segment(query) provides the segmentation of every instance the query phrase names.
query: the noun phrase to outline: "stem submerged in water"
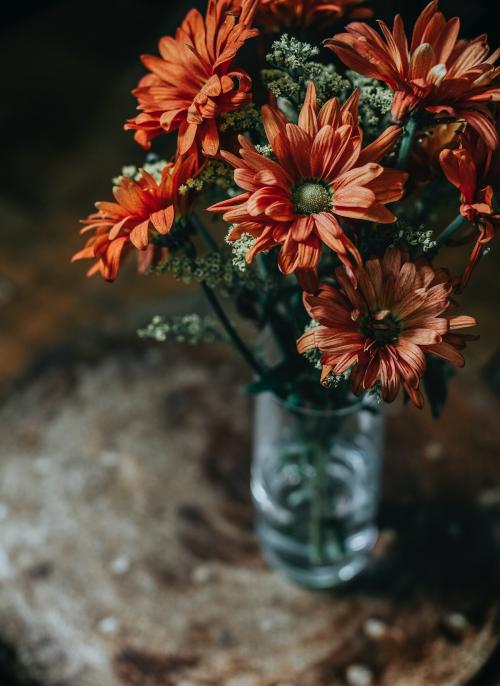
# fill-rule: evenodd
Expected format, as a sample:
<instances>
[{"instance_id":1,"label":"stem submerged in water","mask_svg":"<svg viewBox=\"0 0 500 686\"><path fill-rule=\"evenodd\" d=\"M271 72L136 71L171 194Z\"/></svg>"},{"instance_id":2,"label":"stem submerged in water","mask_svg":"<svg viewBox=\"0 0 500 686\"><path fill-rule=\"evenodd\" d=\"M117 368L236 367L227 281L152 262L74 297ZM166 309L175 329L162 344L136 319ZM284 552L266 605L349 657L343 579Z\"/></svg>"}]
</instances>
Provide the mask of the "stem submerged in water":
<instances>
[{"instance_id":1,"label":"stem submerged in water","mask_svg":"<svg viewBox=\"0 0 500 686\"><path fill-rule=\"evenodd\" d=\"M307 532L310 564L314 566L328 565L342 557L345 552L342 527L336 516L335 496L331 489L335 478L329 467L331 463L335 461L335 443L341 430L342 420L335 420L331 417L329 421L322 420L319 424L317 419L313 420L305 429L304 433L307 443L307 456L310 469L309 494L309 513L307 525Z\"/></svg>"},{"instance_id":2,"label":"stem submerged in water","mask_svg":"<svg viewBox=\"0 0 500 686\"><path fill-rule=\"evenodd\" d=\"M309 521L309 536L311 564L322 564L324 557L323 534L323 524L324 500L325 486L327 477L326 470L326 465L328 457L327 447L318 442L311 450L312 454L312 466L314 473L311 480L312 484L311 503Z\"/></svg>"}]
</instances>

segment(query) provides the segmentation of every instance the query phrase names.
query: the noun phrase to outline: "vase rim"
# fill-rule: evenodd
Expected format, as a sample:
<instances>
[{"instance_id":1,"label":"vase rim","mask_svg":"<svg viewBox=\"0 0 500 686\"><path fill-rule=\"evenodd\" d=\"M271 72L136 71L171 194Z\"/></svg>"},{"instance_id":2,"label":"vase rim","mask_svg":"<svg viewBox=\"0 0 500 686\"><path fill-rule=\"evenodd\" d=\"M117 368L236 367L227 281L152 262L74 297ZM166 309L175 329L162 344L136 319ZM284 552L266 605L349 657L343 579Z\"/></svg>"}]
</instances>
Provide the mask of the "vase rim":
<instances>
[{"instance_id":1,"label":"vase rim","mask_svg":"<svg viewBox=\"0 0 500 686\"><path fill-rule=\"evenodd\" d=\"M336 409L323 409L311 407L297 406L290 403L280 398L270 391L269 393L275 403L287 411L300 415L321 417L341 417L350 415L355 413L371 404L369 398L365 395L358 398L352 403Z\"/></svg>"}]
</instances>

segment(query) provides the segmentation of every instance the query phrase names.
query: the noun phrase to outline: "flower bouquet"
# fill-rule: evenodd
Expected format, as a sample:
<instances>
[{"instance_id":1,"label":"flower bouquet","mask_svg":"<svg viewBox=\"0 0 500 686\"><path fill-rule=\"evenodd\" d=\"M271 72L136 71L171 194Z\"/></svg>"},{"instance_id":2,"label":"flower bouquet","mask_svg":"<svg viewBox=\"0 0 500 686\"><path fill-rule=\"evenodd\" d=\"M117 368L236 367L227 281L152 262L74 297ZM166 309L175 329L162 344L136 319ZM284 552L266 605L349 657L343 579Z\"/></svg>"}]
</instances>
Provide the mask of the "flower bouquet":
<instances>
[{"instance_id":1,"label":"flower bouquet","mask_svg":"<svg viewBox=\"0 0 500 686\"><path fill-rule=\"evenodd\" d=\"M377 535L375 524L382 431L380 404L400 396L422 409L425 395L435 417L440 414L453 368L464 366L463 348L477 337L460 331L476 325L475 318L459 313L457 300L500 227L494 196L500 178L495 104L500 98L499 50L491 55L484 35L472 40L461 39L459 18L445 19L434 0L421 13L409 37L399 14L391 29L382 21L375 30L368 22L373 13L362 0L209 0L205 16L192 8L174 35L160 38L157 55L141 56L147 72L133 91L140 112L124 124L145 151L156 145L141 168L126 166L114 181L114 202L99 202L81 230L91 236L73 260L92 259L90 272L113 282L125 257L136 254L140 272L200 283L214 316L156 317L139 335L162 341L170 337L190 344L221 340L231 343L249 367L248 392L256 396L252 492L256 508L256 526L263 553L270 562L303 585L323 588L351 578L365 566ZM450 273L442 266L442 250L470 244L461 273ZM254 340L240 330L242 318L253 324ZM177 146L173 156L158 152L173 142ZM333 37L318 41L319 26ZM338 21L348 21L344 31L334 31Z\"/></svg>"}]
</instances>

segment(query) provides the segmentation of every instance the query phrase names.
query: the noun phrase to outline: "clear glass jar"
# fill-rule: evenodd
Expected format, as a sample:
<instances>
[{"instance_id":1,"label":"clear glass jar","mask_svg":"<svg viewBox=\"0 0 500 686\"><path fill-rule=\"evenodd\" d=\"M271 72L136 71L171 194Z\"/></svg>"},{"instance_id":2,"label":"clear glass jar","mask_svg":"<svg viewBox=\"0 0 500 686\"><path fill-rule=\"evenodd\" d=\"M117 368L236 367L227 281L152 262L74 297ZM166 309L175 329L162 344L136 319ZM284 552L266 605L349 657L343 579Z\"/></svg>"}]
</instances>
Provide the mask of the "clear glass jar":
<instances>
[{"instance_id":1,"label":"clear glass jar","mask_svg":"<svg viewBox=\"0 0 500 686\"><path fill-rule=\"evenodd\" d=\"M269 564L303 586L311 588L329 588L352 579L366 566L378 534L376 523L379 494L382 442L382 416L376 403L366 398L342 409L324 411L288 407L269 392L256 397L254 424L254 445L251 490L256 512L256 531L263 556Z\"/></svg>"}]
</instances>

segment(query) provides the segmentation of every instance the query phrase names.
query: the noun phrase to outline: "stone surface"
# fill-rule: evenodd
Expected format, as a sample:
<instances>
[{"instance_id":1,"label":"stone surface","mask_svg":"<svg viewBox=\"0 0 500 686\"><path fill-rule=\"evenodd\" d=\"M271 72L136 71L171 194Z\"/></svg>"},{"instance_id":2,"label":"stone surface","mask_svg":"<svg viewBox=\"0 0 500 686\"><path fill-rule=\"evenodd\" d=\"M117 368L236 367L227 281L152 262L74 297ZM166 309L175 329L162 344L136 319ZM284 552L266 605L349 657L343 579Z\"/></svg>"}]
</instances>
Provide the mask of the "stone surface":
<instances>
[{"instance_id":1,"label":"stone surface","mask_svg":"<svg viewBox=\"0 0 500 686\"><path fill-rule=\"evenodd\" d=\"M453 384L451 404L441 424L432 423L427 414L396 406L390 409L381 538L372 570L354 584L331 594L302 591L264 566L252 534L252 514L248 496L250 402L237 388L242 376L225 350L188 351L167 347L138 352L122 350L95 363L73 361L64 368L49 368L11 396L0 411L0 644L17 647L17 661L28 675L45 686L340 686L350 683L371 683L381 686L452 686L467 685L489 660L498 640L497 560L494 553L498 540L495 500L479 494L498 490L498 405L471 373ZM445 445L439 460L429 458L429 443Z\"/></svg>"}]
</instances>

